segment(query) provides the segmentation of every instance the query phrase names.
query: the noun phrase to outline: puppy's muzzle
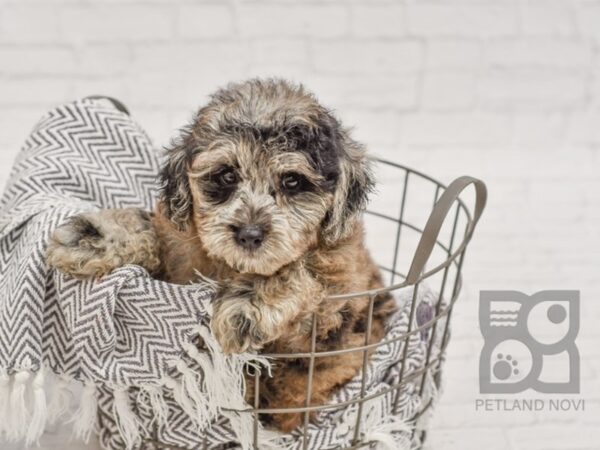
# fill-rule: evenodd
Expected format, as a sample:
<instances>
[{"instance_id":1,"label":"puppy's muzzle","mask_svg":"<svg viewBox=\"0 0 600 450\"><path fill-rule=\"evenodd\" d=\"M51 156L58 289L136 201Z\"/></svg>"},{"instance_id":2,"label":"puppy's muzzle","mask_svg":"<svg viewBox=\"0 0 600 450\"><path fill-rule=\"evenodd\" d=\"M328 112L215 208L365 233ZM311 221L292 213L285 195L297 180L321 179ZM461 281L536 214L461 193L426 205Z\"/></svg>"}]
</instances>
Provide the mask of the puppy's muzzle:
<instances>
[{"instance_id":1,"label":"puppy's muzzle","mask_svg":"<svg viewBox=\"0 0 600 450\"><path fill-rule=\"evenodd\" d=\"M259 248L262 244L265 238L265 231L260 225L250 224L237 227L233 228L235 240L237 244L244 248L248 250L255 250Z\"/></svg>"}]
</instances>

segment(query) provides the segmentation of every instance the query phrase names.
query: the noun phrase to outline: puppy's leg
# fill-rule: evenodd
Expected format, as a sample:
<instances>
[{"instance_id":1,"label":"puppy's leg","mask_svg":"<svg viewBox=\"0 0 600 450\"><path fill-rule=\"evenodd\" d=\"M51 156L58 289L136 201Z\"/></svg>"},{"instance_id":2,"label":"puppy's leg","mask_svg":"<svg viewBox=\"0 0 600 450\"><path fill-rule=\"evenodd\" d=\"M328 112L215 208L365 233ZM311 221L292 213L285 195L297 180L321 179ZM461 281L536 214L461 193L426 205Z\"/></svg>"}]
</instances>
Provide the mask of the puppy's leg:
<instances>
[{"instance_id":1,"label":"puppy's leg","mask_svg":"<svg viewBox=\"0 0 600 450\"><path fill-rule=\"evenodd\" d=\"M160 246L151 222L150 214L139 209L130 208L128 209L108 209L90 213L85 213L74 216L54 231L50 239L47 250L47 263L62 272L81 278L92 277L100 277L125 264L139 264L152 273L159 268L160 261L159 256Z\"/></svg>"},{"instance_id":2,"label":"puppy's leg","mask_svg":"<svg viewBox=\"0 0 600 450\"><path fill-rule=\"evenodd\" d=\"M293 334L298 335L298 327L307 325L305 318L309 316L324 294L322 286L299 264L292 264L271 277L245 277L225 284L215 304L211 327L224 352L229 353L239 353L250 350L254 351L275 340L294 329Z\"/></svg>"},{"instance_id":3,"label":"puppy's leg","mask_svg":"<svg viewBox=\"0 0 600 450\"><path fill-rule=\"evenodd\" d=\"M264 393L265 406L269 408L303 407L307 404L309 368L309 358L303 358L298 360L282 362L276 367L272 378L265 377L260 388L264 387ZM310 405L314 406L327 404L334 392L352 379L361 369L364 355L363 351L353 351L333 356L320 357L315 360L315 364L311 388ZM272 420L276 427L285 432L290 432L303 423L304 413L272 414ZM352 333L345 336L339 345L328 349L354 348L364 345L365 337L364 333ZM382 324L374 322L370 343L378 342L382 337L384 332ZM315 417L316 413L309 414L312 421Z\"/></svg>"},{"instance_id":4,"label":"puppy's leg","mask_svg":"<svg viewBox=\"0 0 600 450\"><path fill-rule=\"evenodd\" d=\"M294 360L282 360L274 367L273 376L261 378L260 402L261 406L267 408L305 407L307 403L310 358L299 358ZM325 405L331 398L332 394L358 374L363 364L364 350L356 350L331 356L319 356L315 360L310 399L310 406ZM317 352L357 348L364 346L366 337L363 323L366 319L367 312L362 310L358 320L351 319L339 328L329 328L333 333L317 335ZM303 423L304 413L281 413L271 415L273 424L285 432L289 432ZM374 311L369 343L379 342L385 334L385 320L378 315L377 310L386 307L385 301ZM321 308L317 327L318 331L324 329L324 321L328 321L336 313L326 316ZM309 352L310 346L295 343L290 349L294 351ZM355 299L351 302L347 302L343 310L347 312L349 307L358 301L368 307L368 299ZM313 411L309 416L312 421L316 415ZM372 353L374 348L367 352Z\"/></svg>"},{"instance_id":5,"label":"puppy's leg","mask_svg":"<svg viewBox=\"0 0 600 450\"><path fill-rule=\"evenodd\" d=\"M282 408L305 407L307 403L308 369L308 359L304 359L300 365L297 361L295 367L288 367L284 365L275 371L272 378L265 380L265 391L268 397L265 407L272 408ZM310 406L325 405L330 399L331 394L350 380L356 374L361 358L349 354L330 359L331 363L324 365L322 361L317 361L314 371L311 389ZM274 425L283 432L291 432L303 423L304 413L276 413L271 416ZM317 412L309 413L310 420L314 420Z\"/></svg>"}]
</instances>

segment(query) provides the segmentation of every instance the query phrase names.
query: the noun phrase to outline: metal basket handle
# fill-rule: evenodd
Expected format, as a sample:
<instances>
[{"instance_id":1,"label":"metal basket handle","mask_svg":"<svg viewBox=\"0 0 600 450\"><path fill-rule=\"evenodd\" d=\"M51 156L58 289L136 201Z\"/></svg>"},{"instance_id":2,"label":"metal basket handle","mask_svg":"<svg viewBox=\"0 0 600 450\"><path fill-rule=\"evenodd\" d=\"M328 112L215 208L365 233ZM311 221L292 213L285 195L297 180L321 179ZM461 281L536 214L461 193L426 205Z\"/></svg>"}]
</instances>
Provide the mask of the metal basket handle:
<instances>
[{"instance_id":1,"label":"metal basket handle","mask_svg":"<svg viewBox=\"0 0 600 450\"><path fill-rule=\"evenodd\" d=\"M406 280L407 284L411 285L415 284L428 275L426 274L421 274L430 256L438 237L443 224L452 206L464 189L472 184L474 186L476 196L473 216L468 225L464 238L462 242L452 255L447 258L443 263L430 271L433 272L449 265L464 249L470 240L477 224L485 207L487 199L487 189L485 185L481 180L468 176L462 176L453 181L446 189L435 205L427 221L413 258Z\"/></svg>"}]
</instances>

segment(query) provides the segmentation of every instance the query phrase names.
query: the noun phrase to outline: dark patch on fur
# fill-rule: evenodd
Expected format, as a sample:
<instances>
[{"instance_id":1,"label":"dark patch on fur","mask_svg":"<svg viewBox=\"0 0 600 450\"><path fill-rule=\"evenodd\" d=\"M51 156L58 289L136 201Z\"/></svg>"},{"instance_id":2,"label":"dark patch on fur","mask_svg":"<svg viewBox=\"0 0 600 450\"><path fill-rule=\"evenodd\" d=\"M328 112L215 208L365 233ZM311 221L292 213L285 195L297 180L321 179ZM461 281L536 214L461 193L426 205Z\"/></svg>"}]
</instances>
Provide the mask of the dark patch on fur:
<instances>
[{"instance_id":1,"label":"dark patch on fur","mask_svg":"<svg viewBox=\"0 0 600 450\"><path fill-rule=\"evenodd\" d=\"M216 205L219 205L225 203L237 189L237 182L230 185L225 185L220 182L219 179L224 171L231 169L224 167L213 173L208 174L203 181L202 189L208 201Z\"/></svg>"},{"instance_id":2,"label":"dark patch on fur","mask_svg":"<svg viewBox=\"0 0 600 450\"><path fill-rule=\"evenodd\" d=\"M341 138L339 135L339 125L336 120L326 114L324 117L317 120L315 126L313 127L302 124L295 124L290 126L282 131L283 138L289 145L288 150L300 152L306 156L317 173L318 173L325 179L321 184L320 188L328 192L334 191L339 175L339 161L342 150Z\"/></svg>"},{"instance_id":3,"label":"dark patch on fur","mask_svg":"<svg viewBox=\"0 0 600 450\"><path fill-rule=\"evenodd\" d=\"M347 195L347 203L348 213L352 214L365 208L367 203L367 198L368 194L372 188L368 181L353 179L350 183Z\"/></svg>"},{"instance_id":4,"label":"dark patch on fur","mask_svg":"<svg viewBox=\"0 0 600 450\"><path fill-rule=\"evenodd\" d=\"M347 333L349 329L353 326L354 318L351 310L347 308L342 308L338 313L341 317L341 325L337 328L329 330L326 337L323 342L326 346L337 347L341 343L342 339Z\"/></svg>"},{"instance_id":5,"label":"dark patch on fur","mask_svg":"<svg viewBox=\"0 0 600 450\"><path fill-rule=\"evenodd\" d=\"M240 137L254 141L261 145L275 147L285 152L300 152L306 155L313 169L325 179L319 187L323 190L329 192L333 191L339 177L339 160L343 150L339 123L328 113L324 113L322 118L316 119L314 127L303 124L286 123L269 126L260 126L250 123L238 123L222 125L220 131L225 135Z\"/></svg>"},{"instance_id":6,"label":"dark patch on fur","mask_svg":"<svg viewBox=\"0 0 600 450\"><path fill-rule=\"evenodd\" d=\"M195 153L195 148L192 141L191 135L183 130L184 135L183 139L178 143L174 143L172 147L166 151L167 160L159 173L160 191L161 200L164 206L167 217L182 230L185 229L193 208L192 198L187 171Z\"/></svg>"},{"instance_id":7,"label":"dark patch on fur","mask_svg":"<svg viewBox=\"0 0 600 450\"><path fill-rule=\"evenodd\" d=\"M326 338L321 342L327 347L334 347L339 344L341 340L345 333L346 326L343 325L337 328L328 330Z\"/></svg>"},{"instance_id":8,"label":"dark patch on fur","mask_svg":"<svg viewBox=\"0 0 600 450\"><path fill-rule=\"evenodd\" d=\"M304 358L296 358L292 359L288 359L286 365L286 367L288 367L293 370L298 370L304 372L307 368L308 367L307 360Z\"/></svg>"},{"instance_id":9,"label":"dark patch on fur","mask_svg":"<svg viewBox=\"0 0 600 450\"><path fill-rule=\"evenodd\" d=\"M292 197L300 194L308 192L312 192L315 190L315 186L308 179L302 175L296 173L299 184L296 188L292 189L288 189L282 185L281 190L287 195Z\"/></svg>"},{"instance_id":10,"label":"dark patch on fur","mask_svg":"<svg viewBox=\"0 0 600 450\"><path fill-rule=\"evenodd\" d=\"M393 296L389 293L385 293L379 294L375 300L373 311L373 319L384 319L389 316L391 311L395 310L396 306L396 303Z\"/></svg>"},{"instance_id":11,"label":"dark patch on fur","mask_svg":"<svg viewBox=\"0 0 600 450\"><path fill-rule=\"evenodd\" d=\"M329 191L333 191L337 184L340 172L339 161L344 152L343 141L340 130L340 123L328 113L317 121L316 138L313 142L309 142L309 146L314 145L313 152L321 170L321 174L325 179L325 186Z\"/></svg>"},{"instance_id":12,"label":"dark patch on fur","mask_svg":"<svg viewBox=\"0 0 600 450\"><path fill-rule=\"evenodd\" d=\"M347 189L345 198L340 198L337 204L342 205L337 216L328 212L323 221L323 226L325 229L329 228L325 235L330 233L338 237L343 234L344 230L348 231L354 222L353 219L359 216L366 207L369 195L374 189L374 181L368 161L352 161L351 164L355 167L354 171L348 171Z\"/></svg>"},{"instance_id":13,"label":"dark patch on fur","mask_svg":"<svg viewBox=\"0 0 600 450\"><path fill-rule=\"evenodd\" d=\"M82 216L75 216L70 219L70 223L76 231L79 239L75 242L73 242L73 245L77 245L80 240L85 238L98 239L102 238L103 236L101 233L89 220Z\"/></svg>"},{"instance_id":14,"label":"dark patch on fur","mask_svg":"<svg viewBox=\"0 0 600 450\"><path fill-rule=\"evenodd\" d=\"M353 333L365 333L367 328L366 319L367 318L361 317L354 323L353 329Z\"/></svg>"}]
</instances>

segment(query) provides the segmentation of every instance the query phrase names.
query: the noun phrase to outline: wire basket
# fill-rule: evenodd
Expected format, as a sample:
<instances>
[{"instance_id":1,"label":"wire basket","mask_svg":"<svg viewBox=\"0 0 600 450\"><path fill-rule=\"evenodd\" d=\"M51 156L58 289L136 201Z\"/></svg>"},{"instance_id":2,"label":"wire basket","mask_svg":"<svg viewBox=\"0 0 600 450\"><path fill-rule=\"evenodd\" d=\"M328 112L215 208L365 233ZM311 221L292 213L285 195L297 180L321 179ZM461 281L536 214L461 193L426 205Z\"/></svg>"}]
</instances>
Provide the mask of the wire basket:
<instances>
[{"instance_id":1,"label":"wire basket","mask_svg":"<svg viewBox=\"0 0 600 450\"><path fill-rule=\"evenodd\" d=\"M259 449L259 423L261 414L302 413L304 420L301 429L303 450L308 448L309 413L329 409L340 409L356 404L357 411L352 444L335 450L373 448L376 442L364 440L361 436L364 402L394 392L394 412L401 392L409 382L416 383L419 397L423 395L427 373L433 374L433 382L438 389L441 381L439 369L449 340L449 324L452 311L462 286L461 270L467 246L485 206L487 194L485 184L481 181L467 176L458 178L447 186L424 174L395 163L379 159L372 159L378 181L378 192L371 201L365 216L367 244L384 277L385 287L366 291L340 295L330 295L325 301L339 301L369 297L369 303L365 341L363 345L324 352L316 351L317 326L314 314L312 320L311 351L304 353L280 353L263 355L273 359L305 358L309 360L306 405L302 407L284 408L260 408L258 400L260 395L260 373L254 375L254 407L237 412L252 415L254 448ZM406 374L402 363L398 382L381 392L365 396L365 379L370 353L377 347L399 341L406 343L411 336L428 329L425 362L420 370ZM310 404L315 363L318 358L356 351L362 354L362 375L360 396L343 402L322 404ZM369 343L374 302L378 295L395 292L411 286L413 287L407 332L391 340L384 337L380 342ZM419 326L415 319L416 296L422 283L434 286L438 296L433 317ZM411 417L415 421L433 406L430 399ZM470 199L466 199L463 191L470 185L475 186ZM178 449L173 446L161 445L156 441L151 441L155 448ZM438 342L439 348L436 355L432 350L433 342ZM404 345L403 357L399 362L405 361L408 345ZM425 431L420 431L419 443L425 440ZM208 449L206 442L197 449Z\"/></svg>"}]
</instances>

